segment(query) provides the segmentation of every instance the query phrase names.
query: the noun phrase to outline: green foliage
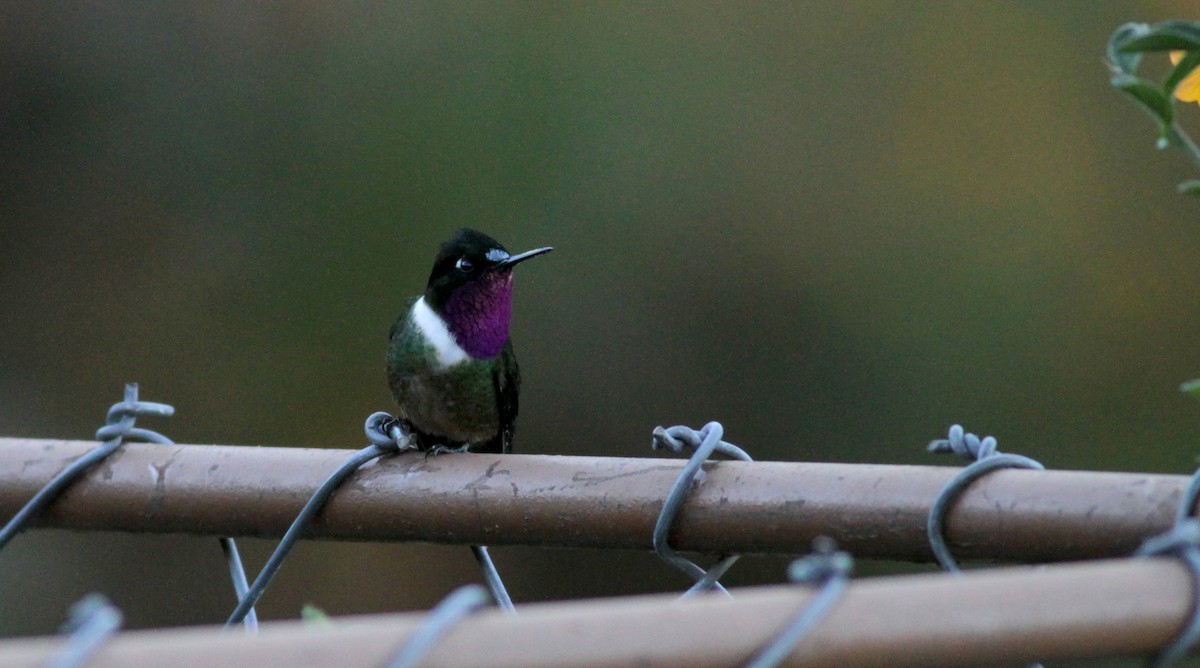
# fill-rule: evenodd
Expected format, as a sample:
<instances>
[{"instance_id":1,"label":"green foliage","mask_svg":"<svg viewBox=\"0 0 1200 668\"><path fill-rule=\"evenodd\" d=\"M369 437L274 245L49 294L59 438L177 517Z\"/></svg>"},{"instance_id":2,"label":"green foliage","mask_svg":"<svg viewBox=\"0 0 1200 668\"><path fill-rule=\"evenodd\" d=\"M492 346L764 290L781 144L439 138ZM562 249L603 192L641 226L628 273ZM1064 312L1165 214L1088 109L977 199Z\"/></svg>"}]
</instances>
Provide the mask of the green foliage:
<instances>
[{"instance_id":1,"label":"green foliage","mask_svg":"<svg viewBox=\"0 0 1200 668\"><path fill-rule=\"evenodd\" d=\"M1123 53L1133 53L1176 50L1183 50L1187 51L1200 49L1200 23L1181 21L1167 21L1151 26L1140 24L1124 24L1110 40L1110 54L1114 49Z\"/></svg>"},{"instance_id":2,"label":"green foliage","mask_svg":"<svg viewBox=\"0 0 1200 668\"><path fill-rule=\"evenodd\" d=\"M1180 85L1200 64L1200 23L1179 21L1167 21L1152 26L1138 23L1128 23L1116 28L1108 43L1107 53L1111 76L1110 82L1113 87L1125 93L1157 121L1159 133L1158 146L1162 149L1172 145L1180 148L1200 167L1200 149L1180 127L1177 122L1175 91ZM1138 75L1144 52L1183 51L1185 55L1170 70L1160 85ZM1182 193L1194 195L1200 194L1196 182L1189 181L1179 185L1178 190Z\"/></svg>"},{"instance_id":3,"label":"green foliage","mask_svg":"<svg viewBox=\"0 0 1200 668\"><path fill-rule=\"evenodd\" d=\"M1113 77L1110 82L1113 86L1131 96L1146 110L1159 121L1161 134L1165 137L1174 121L1174 104L1169 94L1164 92L1161 87L1147 80L1128 74L1118 74Z\"/></svg>"},{"instance_id":4,"label":"green foliage","mask_svg":"<svg viewBox=\"0 0 1200 668\"><path fill-rule=\"evenodd\" d=\"M1188 51L1184 58L1174 67L1163 82L1163 90L1169 94L1173 93L1180 82L1192 72L1200 63L1200 50Z\"/></svg>"},{"instance_id":5,"label":"green foliage","mask_svg":"<svg viewBox=\"0 0 1200 668\"><path fill-rule=\"evenodd\" d=\"M1136 72L1142 58L1141 51L1126 51L1122 48L1127 44L1147 34L1150 29L1147 24L1127 23L1117 28L1110 39L1107 48L1107 56L1114 75L1121 74L1129 74Z\"/></svg>"},{"instance_id":6,"label":"green foliage","mask_svg":"<svg viewBox=\"0 0 1200 668\"><path fill-rule=\"evenodd\" d=\"M1183 392L1195 398L1200 399L1200 379L1192 379L1181 384L1180 389Z\"/></svg>"},{"instance_id":7,"label":"green foliage","mask_svg":"<svg viewBox=\"0 0 1200 668\"><path fill-rule=\"evenodd\" d=\"M1188 180L1179 184L1177 187L1178 192L1196 197L1200 197L1200 180Z\"/></svg>"},{"instance_id":8,"label":"green foliage","mask_svg":"<svg viewBox=\"0 0 1200 668\"><path fill-rule=\"evenodd\" d=\"M1127 23L1117 28L1109 40L1107 52L1112 77L1110 81L1113 86L1131 97L1158 122L1160 135L1159 146L1178 145L1200 166L1200 149L1177 124L1174 94L1177 88L1200 64L1200 23L1179 21L1166 21L1153 26L1135 23ZM1160 86L1136 75L1144 52L1183 51L1184 55L1170 70ZM1187 180L1176 186L1179 193L1200 197L1200 180ZM1181 383L1180 390L1200 400L1200 378Z\"/></svg>"},{"instance_id":9,"label":"green foliage","mask_svg":"<svg viewBox=\"0 0 1200 668\"><path fill-rule=\"evenodd\" d=\"M327 613L320 608L310 603L305 603L301 609L301 618L305 624L310 626L325 627L330 626L331 622Z\"/></svg>"},{"instance_id":10,"label":"green foliage","mask_svg":"<svg viewBox=\"0 0 1200 668\"><path fill-rule=\"evenodd\" d=\"M1175 109L1172 94L1176 86L1200 61L1200 51L1192 53L1170 72L1162 86L1136 75L1141 64L1143 52L1176 49L1200 48L1200 27L1178 22L1168 22L1151 27L1145 24L1130 23L1120 26L1113 34L1108 43L1107 52L1112 73L1111 85L1130 96L1159 123L1160 136L1169 142L1175 118ZM1194 46L1188 38L1194 32L1197 39Z\"/></svg>"}]
</instances>

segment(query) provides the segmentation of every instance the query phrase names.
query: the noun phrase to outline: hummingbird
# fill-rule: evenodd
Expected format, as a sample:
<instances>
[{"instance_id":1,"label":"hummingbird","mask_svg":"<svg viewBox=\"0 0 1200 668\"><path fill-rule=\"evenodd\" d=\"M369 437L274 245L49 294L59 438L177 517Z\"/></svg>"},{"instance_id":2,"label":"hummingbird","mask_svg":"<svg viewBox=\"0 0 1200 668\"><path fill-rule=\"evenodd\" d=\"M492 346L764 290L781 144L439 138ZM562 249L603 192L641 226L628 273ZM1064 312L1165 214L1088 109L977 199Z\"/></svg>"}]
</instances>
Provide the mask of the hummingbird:
<instances>
[{"instance_id":1,"label":"hummingbird","mask_svg":"<svg viewBox=\"0 0 1200 668\"><path fill-rule=\"evenodd\" d=\"M512 447L521 378L509 333L514 269L518 263L551 251L551 246L512 255L494 238L473 229L461 228L439 247L424 294L410 300L407 309L391 326L387 356L387 380L399 408L398 419L417 447L431 454L454 452L509 453Z\"/></svg>"}]
</instances>

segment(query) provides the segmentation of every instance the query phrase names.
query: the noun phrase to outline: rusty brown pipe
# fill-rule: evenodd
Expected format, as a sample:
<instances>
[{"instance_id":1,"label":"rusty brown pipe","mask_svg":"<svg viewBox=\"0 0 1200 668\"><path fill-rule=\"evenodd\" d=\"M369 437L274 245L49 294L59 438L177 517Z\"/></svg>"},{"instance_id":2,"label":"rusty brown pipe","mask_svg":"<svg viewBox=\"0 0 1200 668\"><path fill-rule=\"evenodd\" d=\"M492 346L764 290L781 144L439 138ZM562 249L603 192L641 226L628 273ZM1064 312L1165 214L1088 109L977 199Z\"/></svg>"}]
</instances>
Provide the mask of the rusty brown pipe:
<instances>
[{"instance_id":1,"label":"rusty brown pipe","mask_svg":"<svg viewBox=\"0 0 1200 668\"><path fill-rule=\"evenodd\" d=\"M459 454L430 457L412 453L377 460L349 479L311 526L309 537L330 539L471 544L649 548L655 519L684 461L660 459ZM816 535L829 535L855 556L930 560L923 523L938 489L960 469L948 467L774 462L724 462L707 464L704 477L685 504L673 529L671 543L680 549L712 553L801 553ZM126 446L75 484L38 519L37 526L74 529L280 537L310 494L352 450L202 445L132 444ZM1092 472L1005 470L974 483L949 515L947 535L957 556L1026 561L1068 560L1130 554L1144 538L1169 528L1187 476ZM9 517L59 470L97 444L92 442L2 438L0 442L0 518Z\"/></svg>"},{"instance_id":2,"label":"rusty brown pipe","mask_svg":"<svg viewBox=\"0 0 1200 668\"><path fill-rule=\"evenodd\" d=\"M795 668L893 668L977 665L1021 665L1034 660L1084 660L1105 657L1147 655L1158 651L1180 628L1191 605L1191 582L1184 567L1169 559L1130 559L1032 568L1026 567L974 571L961 578L943 574L877 578L852 584L830 612L795 648L783 665ZM523 605L519 617L486 610L458 624L422 659L421 666L504 667L612 666L711 667L741 665L793 617L811 595L802 587L778 586L740 589L734 597L700 596L679 603L674 595ZM409 614L336 618L327 627L290 622L265 623L258 637L222 632L215 627L128 632L116 637L89 659L88 668L143 666L250 668L351 668L387 665L424 618ZM64 641L56 637L0 642L0 668L42 667Z\"/></svg>"}]
</instances>

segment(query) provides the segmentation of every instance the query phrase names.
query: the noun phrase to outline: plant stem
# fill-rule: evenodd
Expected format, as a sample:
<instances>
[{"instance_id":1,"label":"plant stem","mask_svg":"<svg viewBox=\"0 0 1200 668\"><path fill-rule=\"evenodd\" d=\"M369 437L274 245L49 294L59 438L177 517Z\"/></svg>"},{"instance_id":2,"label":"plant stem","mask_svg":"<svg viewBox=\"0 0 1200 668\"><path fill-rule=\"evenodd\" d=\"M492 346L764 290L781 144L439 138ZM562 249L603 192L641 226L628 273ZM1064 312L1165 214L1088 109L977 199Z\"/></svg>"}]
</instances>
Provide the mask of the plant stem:
<instances>
[{"instance_id":1,"label":"plant stem","mask_svg":"<svg viewBox=\"0 0 1200 668\"><path fill-rule=\"evenodd\" d=\"M1197 166L1200 166L1200 148L1183 130L1178 123L1173 121L1169 128L1171 139L1175 144L1181 147L1184 151Z\"/></svg>"}]
</instances>

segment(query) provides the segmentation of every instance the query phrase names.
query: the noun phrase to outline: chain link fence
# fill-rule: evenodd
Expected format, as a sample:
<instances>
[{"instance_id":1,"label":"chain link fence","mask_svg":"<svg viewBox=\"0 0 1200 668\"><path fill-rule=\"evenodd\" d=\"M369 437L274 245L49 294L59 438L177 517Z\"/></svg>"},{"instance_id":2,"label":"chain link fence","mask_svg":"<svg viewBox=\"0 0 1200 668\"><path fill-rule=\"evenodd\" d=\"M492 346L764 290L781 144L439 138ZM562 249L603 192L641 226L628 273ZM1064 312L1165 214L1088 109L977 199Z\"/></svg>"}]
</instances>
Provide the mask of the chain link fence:
<instances>
[{"instance_id":1,"label":"chain link fence","mask_svg":"<svg viewBox=\"0 0 1200 668\"><path fill-rule=\"evenodd\" d=\"M139 417L172 415L170 405L140 401L132 384L96 436L101 442L0 438L0 513L11 518L0 532L0 549L30 527L215 535L229 568L236 604L224 624L245 628L237 635L206 628L118 633L122 613L100 596L88 597L72 610L65 637L0 642L0 666L208 665L253 666L578 665L954 665L1146 655L1159 667L1185 657L1200 630L1193 593L1200 588L1200 523L1191 517L1200 484L1183 476L1045 470L1033 459L999 452L994 438L971 435L956 425L929 449L975 460L966 468L754 462L743 449L723 441L721 424L653 430L653 447L691 455L681 460L424 453L411 451L389 415L376 413L366 420L367 447L357 451L179 444L136 424ZM332 620L327 625L275 622L259 626L253 608L301 538L370 541L426 541L470 546L481 569L481 583L456 589L428 614ZM510 598L485 544L651 549L693 582L680 596L523 604ZM719 582L742 554L802 554L786 575L793 584L729 590ZM956 576L925 575L851 580L852 556L937 561ZM256 578L245 576L235 536L282 537ZM955 556L995 561L1068 562L1044 567L959 570ZM713 566L701 567L682 552L714 555Z\"/></svg>"}]
</instances>

